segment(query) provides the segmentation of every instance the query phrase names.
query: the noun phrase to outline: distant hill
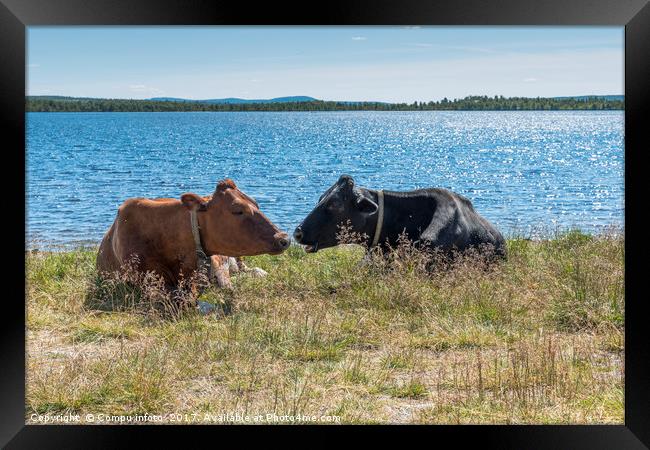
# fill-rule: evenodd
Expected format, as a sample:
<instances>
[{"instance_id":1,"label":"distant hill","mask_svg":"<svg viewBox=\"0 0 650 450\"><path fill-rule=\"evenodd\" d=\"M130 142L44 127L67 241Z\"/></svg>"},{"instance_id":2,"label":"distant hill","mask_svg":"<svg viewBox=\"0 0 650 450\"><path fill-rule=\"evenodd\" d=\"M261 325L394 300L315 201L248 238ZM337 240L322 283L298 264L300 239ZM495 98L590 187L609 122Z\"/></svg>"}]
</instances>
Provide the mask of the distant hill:
<instances>
[{"instance_id":1,"label":"distant hill","mask_svg":"<svg viewBox=\"0 0 650 450\"><path fill-rule=\"evenodd\" d=\"M155 101L189 102L215 104L255 104L276 103L305 102L318 101L315 98L307 96L290 96L288 97L281 97L269 99L253 99L231 98L197 100L169 97L156 97L148 100Z\"/></svg>"},{"instance_id":2,"label":"distant hill","mask_svg":"<svg viewBox=\"0 0 650 450\"><path fill-rule=\"evenodd\" d=\"M552 97L553 99L557 99L561 100L566 99L572 99L576 100L585 101L596 98L595 99L611 101L624 101L625 97L624 95L586 95L582 96L568 96Z\"/></svg>"},{"instance_id":3,"label":"distant hill","mask_svg":"<svg viewBox=\"0 0 650 450\"><path fill-rule=\"evenodd\" d=\"M269 99L253 99L233 98L211 99L199 100L170 97L157 97L136 101L172 102L179 103L229 104L258 104L281 103L304 102L322 102L324 101L308 96L288 96ZM586 101L590 100L609 101L617 101L622 102L626 99L624 95L584 95L580 96L566 96L548 97L554 100L567 100ZM93 97L77 97L50 95L44 96L26 96L27 100L45 100L68 101L86 101L109 100L133 100L131 99L97 98ZM388 105L392 103L388 102L365 101L326 101L337 103L341 105L356 105L373 104ZM529 97L518 97L521 99L526 99ZM479 98L479 96L471 96L475 98Z\"/></svg>"}]
</instances>

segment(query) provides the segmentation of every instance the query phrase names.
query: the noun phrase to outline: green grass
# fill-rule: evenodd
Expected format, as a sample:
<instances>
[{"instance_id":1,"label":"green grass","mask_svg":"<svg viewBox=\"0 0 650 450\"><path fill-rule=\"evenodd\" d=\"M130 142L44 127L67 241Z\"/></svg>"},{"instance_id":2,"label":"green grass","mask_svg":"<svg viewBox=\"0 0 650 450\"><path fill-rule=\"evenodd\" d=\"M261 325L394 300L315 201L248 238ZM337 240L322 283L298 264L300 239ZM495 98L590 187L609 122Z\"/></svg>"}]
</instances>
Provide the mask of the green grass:
<instances>
[{"instance_id":1,"label":"green grass","mask_svg":"<svg viewBox=\"0 0 650 450\"><path fill-rule=\"evenodd\" d=\"M343 423L623 423L624 239L619 236L568 232L544 241L509 239L509 260L488 269L470 255L444 270L424 270L420 254L404 247L391 256L363 261L363 248L346 245L309 255L295 245L282 255L245 258L248 264L270 272L266 278L234 277L234 290L207 289L199 299L227 307L229 313L202 317L191 307L193 296L187 293L166 294L152 277L100 281L94 270L95 250L27 254L27 418L33 413L190 414L247 414L338 415Z\"/></svg>"},{"instance_id":2,"label":"green grass","mask_svg":"<svg viewBox=\"0 0 650 450\"><path fill-rule=\"evenodd\" d=\"M391 387L390 392L393 397L402 398L413 398L411 399L424 398L427 393L427 389L425 385L422 381L418 380L411 380L404 384Z\"/></svg>"}]
</instances>

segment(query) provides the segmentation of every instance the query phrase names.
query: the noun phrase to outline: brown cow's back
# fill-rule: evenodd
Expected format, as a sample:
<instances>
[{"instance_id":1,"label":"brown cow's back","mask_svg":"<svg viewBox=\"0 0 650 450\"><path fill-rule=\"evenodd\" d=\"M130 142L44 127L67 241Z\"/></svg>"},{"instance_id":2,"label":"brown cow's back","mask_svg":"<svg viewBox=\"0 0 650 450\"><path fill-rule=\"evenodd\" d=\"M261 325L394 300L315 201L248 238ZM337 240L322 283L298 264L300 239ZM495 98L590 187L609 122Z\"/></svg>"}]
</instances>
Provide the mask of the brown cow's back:
<instances>
[{"instance_id":1,"label":"brown cow's back","mask_svg":"<svg viewBox=\"0 0 650 450\"><path fill-rule=\"evenodd\" d=\"M120 263L117 259L113 250L114 228L115 230L116 222L115 220L102 239L96 261L97 267L100 271L111 272L118 270L120 267Z\"/></svg>"},{"instance_id":2,"label":"brown cow's back","mask_svg":"<svg viewBox=\"0 0 650 450\"><path fill-rule=\"evenodd\" d=\"M155 199L135 198L127 200L119 207L117 217L102 241L97 260L97 268L101 271L115 271L134 257L137 257L137 269L141 271L153 271L163 276L166 282L172 284L177 283L178 275L189 276L196 268L195 247L191 232L190 215L178 199Z\"/></svg>"}]
</instances>

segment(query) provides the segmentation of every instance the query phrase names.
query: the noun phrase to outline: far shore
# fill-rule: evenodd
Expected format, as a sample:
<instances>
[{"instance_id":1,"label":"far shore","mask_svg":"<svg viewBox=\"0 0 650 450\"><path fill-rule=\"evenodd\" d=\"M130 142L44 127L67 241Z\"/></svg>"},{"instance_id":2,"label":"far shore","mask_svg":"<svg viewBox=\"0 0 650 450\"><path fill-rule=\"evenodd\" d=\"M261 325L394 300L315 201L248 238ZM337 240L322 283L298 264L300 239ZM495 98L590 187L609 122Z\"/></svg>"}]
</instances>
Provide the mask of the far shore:
<instances>
[{"instance_id":1,"label":"far shore","mask_svg":"<svg viewBox=\"0 0 650 450\"><path fill-rule=\"evenodd\" d=\"M431 101L417 101L409 103L366 102L344 101L326 101L314 99L299 101L262 101L258 103L242 100L235 102L219 100L191 100L175 99L167 100L145 99L110 99L51 96L27 96L26 101L26 112L212 112L259 111L275 112L280 111L463 111L564 111L585 110L589 111L624 110L624 98L620 96L592 96L540 98L491 96L469 96L462 99Z\"/></svg>"}]
</instances>

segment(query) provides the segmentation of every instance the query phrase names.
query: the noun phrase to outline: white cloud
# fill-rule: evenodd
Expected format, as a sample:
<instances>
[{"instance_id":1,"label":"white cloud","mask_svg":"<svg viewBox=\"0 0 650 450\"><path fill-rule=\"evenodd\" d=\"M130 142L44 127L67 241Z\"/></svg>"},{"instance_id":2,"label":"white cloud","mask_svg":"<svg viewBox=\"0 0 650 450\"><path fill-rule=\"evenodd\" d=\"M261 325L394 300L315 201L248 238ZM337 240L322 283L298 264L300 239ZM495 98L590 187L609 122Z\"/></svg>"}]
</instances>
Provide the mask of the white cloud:
<instances>
[{"instance_id":1,"label":"white cloud","mask_svg":"<svg viewBox=\"0 0 650 450\"><path fill-rule=\"evenodd\" d=\"M405 45L412 47L427 48L434 48L437 50L451 50L464 52L477 53L497 53L497 51L489 48L476 47L466 46L460 46L441 44L435 43L418 42L414 43L410 43ZM507 52L499 52L502 54L507 54Z\"/></svg>"},{"instance_id":2,"label":"white cloud","mask_svg":"<svg viewBox=\"0 0 650 450\"><path fill-rule=\"evenodd\" d=\"M149 86L142 84L134 84L128 86L129 90L134 93L143 94L162 94L163 92L162 90L154 87Z\"/></svg>"},{"instance_id":3,"label":"white cloud","mask_svg":"<svg viewBox=\"0 0 650 450\"><path fill-rule=\"evenodd\" d=\"M434 57L439 44L434 43L432 48L413 48L414 41L399 48L404 51L432 53L432 57L411 61L405 59L398 64L380 57L365 60L351 61L343 65L325 58L316 64L265 66L230 71L209 70L162 73L120 83L115 81L70 80L60 83L29 81L30 95L47 94L116 98L147 98L166 95L176 97L200 99L244 96L254 98L268 98L297 95L309 95L316 98L334 100L423 101L463 97L467 95L494 95L535 97L598 94L618 94L623 92L623 55L620 49L597 49L578 52L553 51L539 52L533 55L507 52L490 53L477 51L457 53L450 59Z\"/></svg>"},{"instance_id":4,"label":"white cloud","mask_svg":"<svg viewBox=\"0 0 650 450\"><path fill-rule=\"evenodd\" d=\"M355 41L363 41L367 40L367 38L362 36L356 36L352 37L352 40Z\"/></svg>"},{"instance_id":5,"label":"white cloud","mask_svg":"<svg viewBox=\"0 0 650 450\"><path fill-rule=\"evenodd\" d=\"M192 98L227 97L242 91L241 79L262 78L264 83L250 84L252 95L261 99L291 95L307 95L328 100L423 101L463 97L467 95L551 96L619 93L623 91L623 60L621 52L616 50L597 50L577 54L552 52L534 55L469 53L464 57L451 60L407 61L397 64L378 61L369 63L356 62L343 66L326 63L301 67L283 68L242 73L233 72L216 74L171 76L158 79L155 84L176 96ZM180 93L177 86L185 86Z\"/></svg>"}]
</instances>

